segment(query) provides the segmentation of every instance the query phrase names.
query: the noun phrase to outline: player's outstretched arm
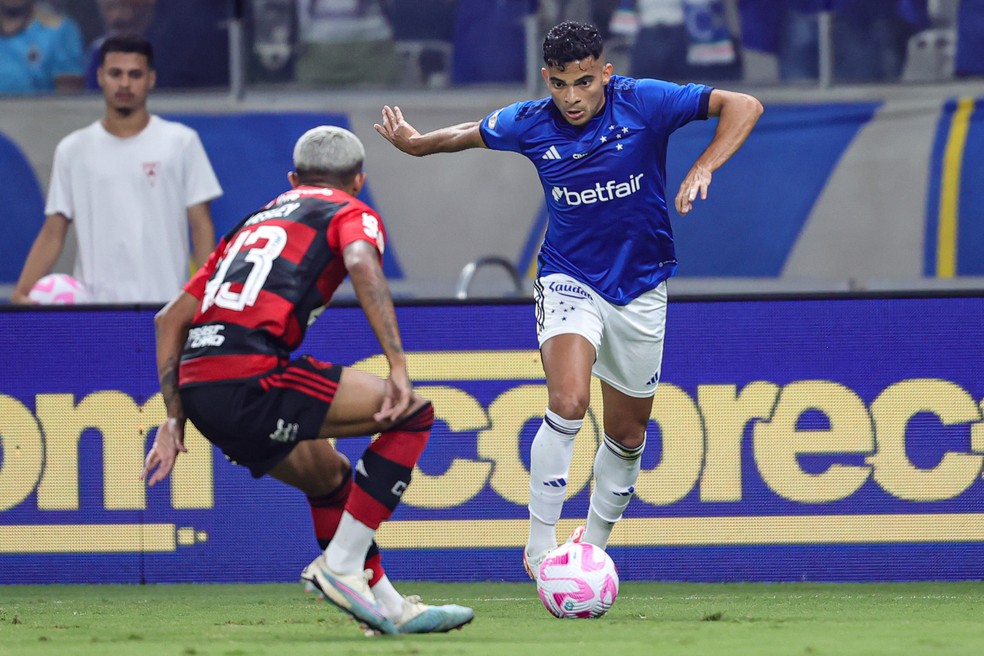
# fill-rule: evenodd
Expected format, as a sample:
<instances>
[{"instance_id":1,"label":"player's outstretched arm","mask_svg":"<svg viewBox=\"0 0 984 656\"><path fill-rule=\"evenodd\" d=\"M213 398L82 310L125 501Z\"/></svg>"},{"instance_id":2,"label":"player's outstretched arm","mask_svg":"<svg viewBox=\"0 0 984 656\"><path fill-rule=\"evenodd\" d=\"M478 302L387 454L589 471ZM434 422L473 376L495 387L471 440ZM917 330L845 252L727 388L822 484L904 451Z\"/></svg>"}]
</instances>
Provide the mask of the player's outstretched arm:
<instances>
[{"instance_id":1,"label":"player's outstretched arm","mask_svg":"<svg viewBox=\"0 0 984 656\"><path fill-rule=\"evenodd\" d=\"M382 123L374 125L374 129L392 144L403 152L416 156L422 156L437 153L451 153L473 148L484 148L485 144L480 134L478 122L464 123L435 130L422 135L405 120L399 107L384 106L382 112Z\"/></svg>"},{"instance_id":2,"label":"player's outstretched arm","mask_svg":"<svg viewBox=\"0 0 984 656\"><path fill-rule=\"evenodd\" d=\"M715 89L710 94L708 116L718 117L718 124L712 141L696 161L682 182L675 200L676 209L682 216L690 212L699 194L700 200L706 200L708 188L711 182L713 172L719 168L738 150L745 141L764 110L760 102L752 96L740 93Z\"/></svg>"},{"instance_id":3,"label":"player's outstretched arm","mask_svg":"<svg viewBox=\"0 0 984 656\"><path fill-rule=\"evenodd\" d=\"M199 302L194 296L183 291L156 314L154 322L155 328L158 375L168 418L157 430L153 444L146 458L142 478L151 486L166 478L172 470L178 453L187 451L184 442L185 417L178 392L178 369L181 352Z\"/></svg>"},{"instance_id":4,"label":"player's outstretched arm","mask_svg":"<svg viewBox=\"0 0 984 656\"><path fill-rule=\"evenodd\" d=\"M394 306L387 282L379 260L379 251L368 242L359 240L346 246L343 253L344 263L360 304L381 346L390 366L390 375L386 382L386 391L381 408L372 418L383 425L392 424L407 411L413 400L413 393L407 370L405 354L397 323Z\"/></svg>"}]
</instances>

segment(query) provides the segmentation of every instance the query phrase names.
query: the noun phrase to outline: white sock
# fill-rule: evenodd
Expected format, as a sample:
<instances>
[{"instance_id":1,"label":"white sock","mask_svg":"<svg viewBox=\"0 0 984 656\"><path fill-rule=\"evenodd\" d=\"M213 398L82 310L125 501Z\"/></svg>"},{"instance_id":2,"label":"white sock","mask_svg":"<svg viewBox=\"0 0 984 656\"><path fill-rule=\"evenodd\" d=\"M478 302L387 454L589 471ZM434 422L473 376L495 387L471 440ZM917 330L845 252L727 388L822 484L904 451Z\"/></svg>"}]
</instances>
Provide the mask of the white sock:
<instances>
[{"instance_id":1,"label":"white sock","mask_svg":"<svg viewBox=\"0 0 984 656\"><path fill-rule=\"evenodd\" d=\"M557 546L555 526L560 517L566 494L570 463L574 447L574 439L583 423L583 419L567 420L548 409L533 441L530 454L530 500L529 504L530 524L527 553L534 555Z\"/></svg>"},{"instance_id":2,"label":"white sock","mask_svg":"<svg viewBox=\"0 0 984 656\"><path fill-rule=\"evenodd\" d=\"M627 449L605 434L596 456L593 470L595 485L590 501L590 509L585 531L582 540L605 549L614 525L620 519L634 492L634 487L640 471L642 454L645 447L645 435L642 443L634 449Z\"/></svg>"},{"instance_id":3,"label":"white sock","mask_svg":"<svg viewBox=\"0 0 984 656\"><path fill-rule=\"evenodd\" d=\"M395 622L399 620L402 616L404 608L404 598L395 588L385 574L371 589L377 600L382 605L382 609L387 618Z\"/></svg>"},{"instance_id":4,"label":"white sock","mask_svg":"<svg viewBox=\"0 0 984 656\"><path fill-rule=\"evenodd\" d=\"M344 511L335 534L325 551L326 563L332 571L343 574L347 574L363 571L367 552L374 538L375 530L355 519L349 512Z\"/></svg>"}]
</instances>

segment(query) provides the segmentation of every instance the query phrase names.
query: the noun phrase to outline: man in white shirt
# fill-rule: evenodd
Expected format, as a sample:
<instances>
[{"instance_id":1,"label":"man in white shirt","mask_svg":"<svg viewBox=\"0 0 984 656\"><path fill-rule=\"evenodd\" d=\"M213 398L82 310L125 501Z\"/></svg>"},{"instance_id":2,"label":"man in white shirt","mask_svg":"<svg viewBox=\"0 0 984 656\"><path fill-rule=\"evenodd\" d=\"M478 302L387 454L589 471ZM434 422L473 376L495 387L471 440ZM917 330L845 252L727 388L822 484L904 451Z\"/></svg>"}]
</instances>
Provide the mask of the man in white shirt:
<instances>
[{"instance_id":1,"label":"man in white shirt","mask_svg":"<svg viewBox=\"0 0 984 656\"><path fill-rule=\"evenodd\" d=\"M196 267L203 264L216 243L209 203L223 193L196 132L188 127L150 114L145 103L155 81L152 47L139 36L118 36L107 39L100 48L99 84L103 92L107 112L102 119L65 137L56 148L43 226L28 255L10 301L29 304L28 293L36 281L49 272L63 250L69 225L75 224L78 249L73 275L84 287L87 301L97 303L164 303L178 293L190 274L189 251Z\"/></svg>"}]
</instances>

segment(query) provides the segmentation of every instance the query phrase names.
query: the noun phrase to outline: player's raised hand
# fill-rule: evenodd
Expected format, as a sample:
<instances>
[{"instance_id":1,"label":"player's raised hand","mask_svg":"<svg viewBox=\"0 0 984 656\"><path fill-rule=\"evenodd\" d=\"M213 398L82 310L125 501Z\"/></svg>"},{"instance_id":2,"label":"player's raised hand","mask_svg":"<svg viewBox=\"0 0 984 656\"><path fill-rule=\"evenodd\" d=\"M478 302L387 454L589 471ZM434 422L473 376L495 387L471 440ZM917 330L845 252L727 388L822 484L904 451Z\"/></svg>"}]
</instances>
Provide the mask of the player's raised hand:
<instances>
[{"instance_id":1,"label":"player's raised hand","mask_svg":"<svg viewBox=\"0 0 984 656\"><path fill-rule=\"evenodd\" d=\"M167 477L172 471L178 452L188 452L184 444L184 422L174 418L168 418L157 430L153 444L145 460L145 465L142 475L142 479L147 481L148 486L153 486Z\"/></svg>"},{"instance_id":2,"label":"player's raised hand","mask_svg":"<svg viewBox=\"0 0 984 656\"><path fill-rule=\"evenodd\" d=\"M396 147L402 151L411 154L415 154L411 146L411 139L420 136L418 131L405 120L399 107L384 106L382 110L382 124L374 124L374 129Z\"/></svg>"},{"instance_id":3,"label":"player's raised hand","mask_svg":"<svg viewBox=\"0 0 984 656\"><path fill-rule=\"evenodd\" d=\"M699 194L701 200L706 200L709 186L713 175L710 170L702 166L695 164L690 170L680 186L679 191L675 199L675 206L680 215L685 215L692 210L694 202Z\"/></svg>"}]
</instances>

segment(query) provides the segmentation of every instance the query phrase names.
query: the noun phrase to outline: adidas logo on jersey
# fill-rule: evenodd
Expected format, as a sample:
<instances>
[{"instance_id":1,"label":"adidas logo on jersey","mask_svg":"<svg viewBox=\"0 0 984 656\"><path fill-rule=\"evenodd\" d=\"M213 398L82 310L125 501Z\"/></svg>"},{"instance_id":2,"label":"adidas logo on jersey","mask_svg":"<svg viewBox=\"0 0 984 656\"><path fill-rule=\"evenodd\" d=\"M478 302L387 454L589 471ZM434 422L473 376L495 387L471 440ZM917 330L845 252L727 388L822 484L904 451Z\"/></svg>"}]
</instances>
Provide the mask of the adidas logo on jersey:
<instances>
[{"instance_id":1,"label":"adidas logo on jersey","mask_svg":"<svg viewBox=\"0 0 984 656\"><path fill-rule=\"evenodd\" d=\"M543 154L541 159L546 160L558 160L562 158L555 146L552 145L547 151Z\"/></svg>"}]
</instances>

